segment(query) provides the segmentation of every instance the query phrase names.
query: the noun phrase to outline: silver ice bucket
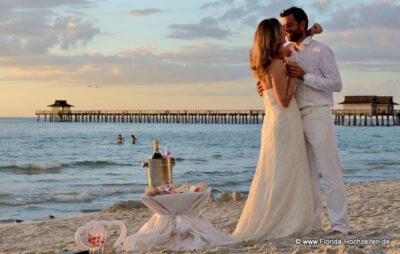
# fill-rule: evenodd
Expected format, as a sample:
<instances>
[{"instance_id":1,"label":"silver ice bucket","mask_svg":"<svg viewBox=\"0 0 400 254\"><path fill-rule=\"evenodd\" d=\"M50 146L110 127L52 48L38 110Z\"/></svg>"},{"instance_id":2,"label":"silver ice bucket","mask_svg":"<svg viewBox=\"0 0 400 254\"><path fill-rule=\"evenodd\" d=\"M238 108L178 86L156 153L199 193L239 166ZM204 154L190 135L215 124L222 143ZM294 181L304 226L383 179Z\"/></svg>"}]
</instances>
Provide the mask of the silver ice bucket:
<instances>
[{"instance_id":1,"label":"silver ice bucket","mask_svg":"<svg viewBox=\"0 0 400 254\"><path fill-rule=\"evenodd\" d=\"M175 159L172 157L166 157L164 155L162 159L148 159L142 162L142 167L147 169L147 175L148 183L149 187L156 187L172 183L173 178L172 176L172 172L173 168L175 165Z\"/></svg>"}]
</instances>

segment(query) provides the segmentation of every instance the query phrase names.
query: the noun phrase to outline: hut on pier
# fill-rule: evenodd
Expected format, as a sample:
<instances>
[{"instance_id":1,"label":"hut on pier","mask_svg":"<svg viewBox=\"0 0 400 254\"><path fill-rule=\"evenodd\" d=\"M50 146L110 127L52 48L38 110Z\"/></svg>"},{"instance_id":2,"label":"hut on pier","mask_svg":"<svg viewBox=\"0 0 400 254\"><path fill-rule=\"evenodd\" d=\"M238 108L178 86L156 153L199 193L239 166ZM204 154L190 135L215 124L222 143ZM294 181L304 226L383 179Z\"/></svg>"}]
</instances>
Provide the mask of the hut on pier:
<instances>
[{"instance_id":1,"label":"hut on pier","mask_svg":"<svg viewBox=\"0 0 400 254\"><path fill-rule=\"evenodd\" d=\"M338 109L332 111L335 116L335 124L342 125L346 125L361 126L361 125L368 126L366 125L375 126L384 126L385 124L384 120L386 117L386 126L395 125L400 125L400 111L394 109L394 106L399 104L393 102L393 96L380 96L370 95L368 96L345 96L345 100L338 104L342 105L343 109Z\"/></svg>"},{"instance_id":2,"label":"hut on pier","mask_svg":"<svg viewBox=\"0 0 400 254\"><path fill-rule=\"evenodd\" d=\"M54 104L48 105L48 107L51 107L52 113L55 114L67 114L71 113L71 107L75 107L72 105L68 104L66 100L56 100Z\"/></svg>"},{"instance_id":3,"label":"hut on pier","mask_svg":"<svg viewBox=\"0 0 400 254\"><path fill-rule=\"evenodd\" d=\"M361 111L365 113L372 114L393 114L394 110L394 105L399 105L393 101L393 96L380 96L370 95L368 96L345 96L344 101L340 103L343 107L343 111L356 111L360 112Z\"/></svg>"}]
</instances>

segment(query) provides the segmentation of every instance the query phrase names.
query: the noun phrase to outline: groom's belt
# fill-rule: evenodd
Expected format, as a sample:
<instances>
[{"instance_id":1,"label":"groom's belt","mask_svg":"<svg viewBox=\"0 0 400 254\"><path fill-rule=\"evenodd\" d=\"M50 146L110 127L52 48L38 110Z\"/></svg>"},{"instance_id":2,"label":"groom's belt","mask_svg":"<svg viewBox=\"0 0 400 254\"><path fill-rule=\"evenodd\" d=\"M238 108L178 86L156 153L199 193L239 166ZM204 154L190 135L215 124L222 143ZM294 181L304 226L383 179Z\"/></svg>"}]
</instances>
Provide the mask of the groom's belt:
<instances>
[{"instance_id":1,"label":"groom's belt","mask_svg":"<svg viewBox=\"0 0 400 254\"><path fill-rule=\"evenodd\" d=\"M330 110L329 106L326 105L322 106L307 106L301 109L300 108L301 116L305 116L315 111L325 110L329 110L330 112Z\"/></svg>"}]
</instances>

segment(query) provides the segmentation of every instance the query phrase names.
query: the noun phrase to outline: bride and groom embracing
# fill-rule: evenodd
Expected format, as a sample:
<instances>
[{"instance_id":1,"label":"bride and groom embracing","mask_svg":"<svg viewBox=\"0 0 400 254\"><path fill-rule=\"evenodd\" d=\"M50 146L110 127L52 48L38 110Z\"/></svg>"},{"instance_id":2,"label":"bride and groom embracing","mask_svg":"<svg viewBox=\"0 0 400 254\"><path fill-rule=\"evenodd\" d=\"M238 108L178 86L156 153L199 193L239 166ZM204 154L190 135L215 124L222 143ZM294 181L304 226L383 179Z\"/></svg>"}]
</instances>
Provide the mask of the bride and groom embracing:
<instances>
[{"instance_id":1,"label":"bride and groom embracing","mask_svg":"<svg viewBox=\"0 0 400 254\"><path fill-rule=\"evenodd\" d=\"M281 23L275 18L262 20L255 33L253 48L250 55L250 64L253 76L258 80L257 89L263 99L265 107L265 115L262 128L259 160L246 203L233 236L237 239L244 240L254 239L259 240L284 237L295 235L305 235L315 230L322 230L319 173L323 176L326 184L328 217L332 228L328 235L349 234L347 200L337 148L336 135L330 109L333 104L333 92L339 92L342 87L340 75L332 52L329 47L312 39L312 31L307 31L308 21L306 13L301 8L291 7L281 13ZM291 44L285 46L285 36Z\"/></svg>"}]
</instances>

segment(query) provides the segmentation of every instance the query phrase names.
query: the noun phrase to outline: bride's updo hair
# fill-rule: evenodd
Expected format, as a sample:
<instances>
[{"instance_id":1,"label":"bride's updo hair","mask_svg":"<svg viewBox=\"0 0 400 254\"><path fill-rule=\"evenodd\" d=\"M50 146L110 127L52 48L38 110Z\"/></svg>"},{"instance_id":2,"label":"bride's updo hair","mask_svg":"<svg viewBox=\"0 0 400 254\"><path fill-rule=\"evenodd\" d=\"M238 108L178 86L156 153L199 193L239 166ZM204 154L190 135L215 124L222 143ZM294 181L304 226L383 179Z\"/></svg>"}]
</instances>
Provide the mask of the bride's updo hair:
<instances>
[{"instance_id":1,"label":"bride's updo hair","mask_svg":"<svg viewBox=\"0 0 400 254\"><path fill-rule=\"evenodd\" d=\"M250 53L250 65L252 72L253 77L257 80L260 80L267 72L268 67L271 63L273 59L282 58L281 49L282 45L281 40L282 27L279 21L275 18L269 18L271 19L266 19L260 22L255 33L254 38L254 43L253 48Z\"/></svg>"}]
</instances>

